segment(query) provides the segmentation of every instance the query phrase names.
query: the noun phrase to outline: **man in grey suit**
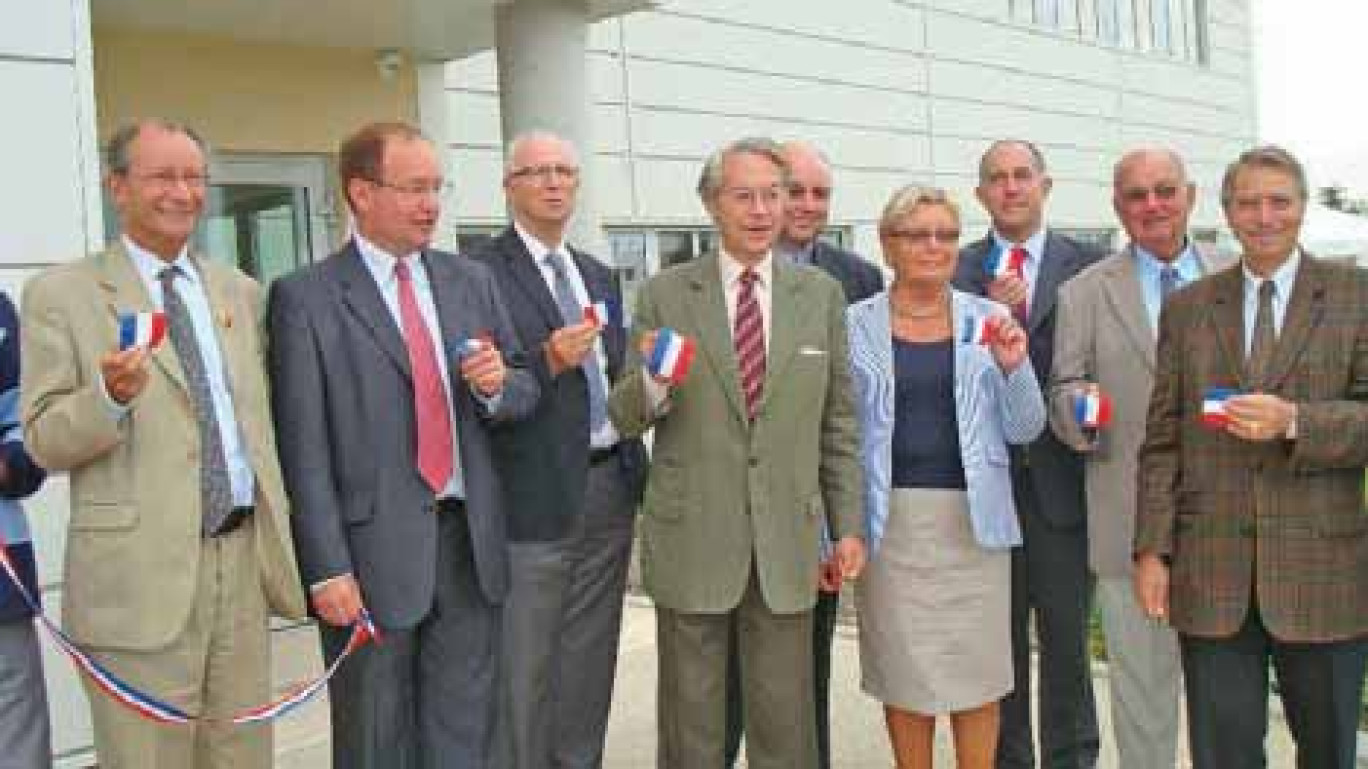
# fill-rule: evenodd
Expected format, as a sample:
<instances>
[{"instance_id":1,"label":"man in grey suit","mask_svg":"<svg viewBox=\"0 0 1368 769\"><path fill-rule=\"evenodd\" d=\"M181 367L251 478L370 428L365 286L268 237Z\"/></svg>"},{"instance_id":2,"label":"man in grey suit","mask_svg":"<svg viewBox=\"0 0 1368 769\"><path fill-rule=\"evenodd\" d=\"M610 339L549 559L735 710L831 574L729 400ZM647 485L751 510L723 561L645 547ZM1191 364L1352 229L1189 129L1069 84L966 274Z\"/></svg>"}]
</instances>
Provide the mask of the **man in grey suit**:
<instances>
[{"instance_id":1,"label":"man in grey suit","mask_svg":"<svg viewBox=\"0 0 1368 769\"><path fill-rule=\"evenodd\" d=\"M343 650L349 624L367 609L380 629L382 643L366 647L342 667L331 686L333 766L384 769L488 766L495 708L500 609L508 582L504 507L490 442L502 422L529 414L537 399L537 383L520 366L522 354L494 278L480 264L430 249L443 181L435 147L412 126L382 122L359 129L339 149L339 177L355 222L355 235L342 250L275 283L269 311L274 408L302 575L319 619L325 658L330 662Z\"/></svg>"},{"instance_id":2,"label":"man in grey suit","mask_svg":"<svg viewBox=\"0 0 1368 769\"><path fill-rule=\"evenodd\" d=\"M1171 769L1175 766L1179 721L1180 670L1177 637L1167 625L1151 620L1140 607L1132 587L1132 546L1135 528L1137 455L1142 442L1155 367L1155 343L1161 306L1169 293L1221 267L1188 237L1188 220L1196 199L1196 187L1188 178L1182 159L1170 149L1142 148L1127 152L1114 167L1113 207L1130 240L1122 251L1086 269L1059 288L1049 417L1056 437L1085 456L1089 559L1107 643L1112 718L1120 766L1137 769ZM1111 425L1098 429L1084 429L1075 417L1076 397L1094 386L1112 402Z\"/></svg>"},{"instance_id":3,"label":"man in grey suit","mask_svg":"<svg viewBox=\"0 0 1368 769\"><path fill-rule=\"evenodd\" d=\"M789 169L789 180L780 236L776 249L780 257L796 264L818 268L841 284L847 304L853 304L883 290L883 275L877 267L854 253L827 242L820 237L828 222L833 187L830 162L818 148L801 140L783 143L781 150ZM819 768L827 769L830 765L829 690L832 645L839 606L840 575L830 551L829 534L822 533L822 576L813 613L813 671ZM740 694L740 664L733 641L728 663L726 767L732 766L739 752L742 734L742 706Z\"/></svg>"},{"instance_id":4,"label":"man in grey suit","mask_svg":"<svg viewBox=\"0 0 1368 769\"><path fill-rule=\"evenodd\" d=\"M811 672L812 612L819 574L818 544L823 517L836 540L834 555L845 580L857 576L864 564L856 422L852 400L842 290L831 277L773 258L787 187L787 166L776 143L766 139L743 139L710 156L699 181L699 195L718 228L720 252L658 273L640 288L634 322L638 344L609 402L615 425L624 435L635 436L654 426L654 451L641 519L644 584L656 602L659 657L658 764L663 769L717 767L724 761L724 685L729 634L736 627L741 669L748 765L752 769L813 769L817 764ZM643 356L665 328L697 341L697 358L684 380L673 384L640 370Z\"/></svg>"},{"instance_id":5,"label":"man in grey suit","mask_svg":"<svg viewBox=\"0 0 1368 769\"><path fill-rule=\"evenodd\" d=\"M1013 493L1025 543L1012 551L1012 639L1015 690L1003 701L997 766L1007 769L1035 766L1036 757L1031 731L1029 627L1034 612L1040 662L1040 765L1047 767L1093 767L1099 748L1086 642L1090 581L1087 569L1087 534L1081 457L1047 431L1038 440L1012 450ZM993 220L990 234L962 250L955 280L956 287L1006 304L1028 332L1032 365L1037 372L1050 372L1053 355L1056 294L1059 286L1102 255L1065 236L1045 229L1043 208L1051 186L1043 155L1032 142L1005 139L991 144L981 158L976 195ZM1016 269L995 269L999 264L1019 264Z\"/></svg>"},{"instance_id":6,"label":"man in grey suit","mask_svg":"<svg viewBox=\"0 0 1368 769\"><path fill-rule=\"evenodd\" d=\"M601 765L614 681L625 588L634 529L634 511L647 463L641 440L621 439L606 415L606 390L622 370L627 340L620 313L600 321L585 318L585 307L602 301L620 310L622 296L610 268L566 242L566 229L573 214L580 177L578 154L566 140L546 132L518 135L509 145L503 184L513 223L471 255L494 275L507 299L516 333L543 394L532 416L502 432L496 441L509 503L510 590L503 608L503 643L497 767L524 769L595 769Z\"/></svg>"}]
</instances>

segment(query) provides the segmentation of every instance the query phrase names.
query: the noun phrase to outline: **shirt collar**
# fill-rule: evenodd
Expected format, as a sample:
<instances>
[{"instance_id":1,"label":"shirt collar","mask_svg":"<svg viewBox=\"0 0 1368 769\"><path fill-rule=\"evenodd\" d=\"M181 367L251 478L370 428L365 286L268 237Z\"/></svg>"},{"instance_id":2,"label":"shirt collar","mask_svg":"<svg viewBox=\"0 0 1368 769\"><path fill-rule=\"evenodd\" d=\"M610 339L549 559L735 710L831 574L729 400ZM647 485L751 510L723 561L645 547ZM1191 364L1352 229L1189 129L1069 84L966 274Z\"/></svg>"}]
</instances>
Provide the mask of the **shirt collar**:
<instances>
[{"instance_id":1,"label":"shirt collar","mask_svg":"<svg viewBox=\"0 0 1368 769\"><path fill-rule=\"evenodd\" d=\"M133 265L146 284L154 284L158 282L161 271L169 266L175 266L180 269L183 277L193 283L199 280L198 272L189 256L188 244L182 247L176 259L168 264L165 260L139 245L125 233L121 235L121 242Z\"/></svg>"},{"instance_id":2,"label":"shirt collar","mask_svg":"<svg viewBox=\"0 0 1368 769\"><path fill-rule=\"evenodd\" d=\"M354 233L353 239L364 263L378 285L385 286L393 277L395 267L399 258L363 237L358 233ZM418 258L422 252L414 252L403 257L413 271L420 271L421 265Z\"/></svg>"},{"instance_id":3,"label":"shirt collar","mask_svg":"<svg viewBox=\"0 0 1368 769\"><path fill-rule=\"evenodd\" d=\"M514 229L527 250L537 264L541 265L549 254L554 253L567 254L565 240L558 243L548 245L525 229L515 220L513 224Z\"/></svg>"},{"instance_id":4,"label":"shirt collar","mask_svg":"<svg viewBox=\"0 0 1368 769\"><path fill-rule=\"evenodd\" d=\"M1037 263L1041 261L1047 236L1047 229L1043 226L1025 240L1019 243L1005 239L995 228L991 230L991 235L998 249L1004 251L1014 246L1019 245L1027 251L1031 260Z\"/></svg>"},{"instance_id":5,"label":"shirt collar","mask_svg":"<svg viewBox=\"0 0 1368 769\"><path fill-rule=\"evenodd\" d=\"M1173 266L1185 282L1193 280L1200 277L1202 273L1202 266L1197 254L1195 245L1192 239L1188 238L1181 253L1170 263L1166 263L1139 245L1132 243L1132 250L1138 263L1143 271L1156 276L1167 266Z\"/></svg>"},{"instance_id":6,"label":"shirt collar","mask_svg":"<svg viewBox=\"0 0 1368 769\"><path fill-rule=\"evenodd\" d=\"M718 260L724 287L730 287L739 281L741 274L748 268L730 255L724 250L720 250ZM758 276L758 283L761 288L765 288L771 285L774 259L772 249L757 263L750 267Z\"/></svg>"},{"instance_id":7,"label":"shirt collar","mask_svg":"<svg viewBox=\"0 0 1368 769\"><path fill-rule=\"evenodd\" d=\"M1275 298L1283 302L1290 297L1292 288L1298 271L1301 259L1301 253L1300 248L1296 248L1284 262L1275 270L1270 279L1275 287ZM1241 267L1247 296L1257 296L1258 287L1264 280L1250 271L1246 263L1241 259Z\"/></svg>"}]
</instances>

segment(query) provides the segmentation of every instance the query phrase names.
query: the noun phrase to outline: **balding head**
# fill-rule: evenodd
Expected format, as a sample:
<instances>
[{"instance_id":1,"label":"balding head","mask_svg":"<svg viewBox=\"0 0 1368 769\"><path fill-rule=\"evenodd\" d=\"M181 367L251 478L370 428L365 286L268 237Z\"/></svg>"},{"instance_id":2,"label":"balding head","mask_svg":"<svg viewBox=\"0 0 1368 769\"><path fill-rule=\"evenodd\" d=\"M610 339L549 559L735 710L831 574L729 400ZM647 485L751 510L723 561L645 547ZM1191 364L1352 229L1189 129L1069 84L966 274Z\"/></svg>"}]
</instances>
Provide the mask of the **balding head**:
<instances>
[{"instance_id":1,"label":"balding head","mask_svg":"<svg viewBox=\"0 0 1368 769\"><path fill-rule=\"evenodd\" d=\"M1116 163L1114 169L1114 208L1132 243L1159 259L1167 261L1179 256L1186 247L1189 218L1196 201L1195 185L1189 181L1183 159L1171 149L1160 147L1141 147L1126 152Z\"/></svg>"},{"instance_id":2,"label":"balding head","mask_svg":"<svg viewBox=\"0 0 1368 769\"><path fill-rule=\"evenodd\" d=\"M829 217L832 182L830 163L824 154L812 144L801 141L791 141L781 145L781 154L789 166L788 198L785 207L781 239L792 248L807 248L813 243L827 224Z\"/></svg>"}]
</instances>

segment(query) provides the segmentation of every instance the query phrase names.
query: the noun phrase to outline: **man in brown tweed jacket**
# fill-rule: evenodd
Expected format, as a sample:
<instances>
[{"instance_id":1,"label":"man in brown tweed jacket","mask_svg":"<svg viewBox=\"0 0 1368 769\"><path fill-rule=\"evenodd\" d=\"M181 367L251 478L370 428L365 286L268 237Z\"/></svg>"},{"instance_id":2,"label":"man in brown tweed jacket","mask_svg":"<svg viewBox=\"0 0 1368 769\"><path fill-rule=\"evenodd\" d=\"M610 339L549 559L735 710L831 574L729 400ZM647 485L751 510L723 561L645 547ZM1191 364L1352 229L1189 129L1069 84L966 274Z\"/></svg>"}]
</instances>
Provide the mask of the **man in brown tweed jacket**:
<instances>
[{"instance_id":1,"label":"man in brown tweed jacket","mask_svg":"<svg viewBox=\"0 0 1368 769\"><path fill-rule=\"evenodd\" d=\"M1318 260L1298 248L1298 238L1307 201L1306 177L1298 161L1280 148L1262 147L1245 152L1227 169L1221 199L1229 223L1244 248L1240 264L1195 283L1169 299L1161 318L1156 371L1139 471L1139 519L1135 545L1137 594L1143 608L1155 621L1170 621L1180 635L1195 769L1264 767L1269 661L1275 668L1300 767L1351 769L1355 760L1355 734L1368 642L1368 514L1364 499L1364 474L1368 459L1368 272ZM1210 388L1227 388L1235 393L1221 404ZM1217 413L1216 425L1201 418L1204 411Z\"/></svg>"}]
</instances>

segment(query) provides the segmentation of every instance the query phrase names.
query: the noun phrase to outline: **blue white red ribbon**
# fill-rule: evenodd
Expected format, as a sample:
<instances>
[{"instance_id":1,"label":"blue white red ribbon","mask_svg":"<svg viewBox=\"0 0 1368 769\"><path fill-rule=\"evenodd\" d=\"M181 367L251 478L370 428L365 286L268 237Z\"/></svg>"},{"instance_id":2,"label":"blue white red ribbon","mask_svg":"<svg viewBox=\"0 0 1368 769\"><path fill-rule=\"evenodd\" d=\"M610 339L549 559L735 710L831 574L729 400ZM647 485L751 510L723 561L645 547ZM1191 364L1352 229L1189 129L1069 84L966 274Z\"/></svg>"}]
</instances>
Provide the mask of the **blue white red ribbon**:
<instances>
[{"instance_id":1,"label":"blue white red ribbon","mask_svg":"<svg viewBox=\"0 0 1368 769\"><path fill-rule=\"evenodd\" d=\"M160 345L166 334L166 320L163 312L127 312L119 314L119 350L125 350L135 347L154 349Z\"/></svg>"},{"instance_id":2,"label":"blue white red ribbon","mask_svg":"<svg viewBox=\"0 0 1368 769\"><path fill-rule=\"evenodd\" d=\"M459 338L449 345L450 354L459 361L484 349L494 348L494 342L492 333L486 330L472 338Z\"/></svg>"},{"instance_id":3,"label":"blue white red ribbon","mask_svg":"<svg viewBox=\"0 0 1368 769\"><path fill-rule=\"evenodd\" d=\"M622 326L623 322L621 310L618 302L610 300L601 300L585 306L583 312L584 320L600 327L608 325Z\"/></svg>"},{"instance_id":4,"label":"blue white red ribbon","mask_svg":"<svg viewBox=\"0 0 1368 769\"><path fill-rule=\"evenodd\" d=\"M1085 429L1096 430L1106 427L1110 424L1112 417L1112 403L1110 397L1096 388L1092 387L1075 395L1074 406L1074 415L1079 425Z\"/></svg>"},{"instance_id":5,"label":"blue white red ribbon","mask_svg":"<svg viewBox=\"0 0 1368 769\"><path fill-rule=\"evenodd\" d=\"M170 725L187 725L203 720L163 700L141 691L123 680L89 655L44 614L38 601L26 588L8 554L6 541L0 535L0 566L34 614L38 623L84 675L99 689L112 699L147 720ZM379 639L379 634L368 613L363 610L362 616L352 625L350 637L342 652L321 676L294 689L284 696L270 703L245 710L233 716L228 722L235 724L249 724L273 720L285 715L316 696L325 686L346 658L366 644Z\"/></svg>"},{"instance_id":6,"label":"blue white red ribbon","mask_svg":"<svg viewBox=\"0 0 1368 769\"><path fill-rule=\"evenodd\" d=\"M649 373L675 386L684 381L692 364L695 352L695 341L668 328L661 328L657 332L654 346L646 363Z\"/></svg>"},{"instance_id":7,"label":"blue white red ribbon","mask_svg":"<svg viewBox=\"0 0 1368 769\"><path fill-rule=\"evenodd\" d=\"M997 278L1010 275L1020 278L1024 276L1025 249L1011 247L1013 248L1000 248L989 256L985 264L988 274L993 278Z\"/></svg>"},{"instance_id":8,"label":"blue white red ribbon","mask_svg":"<svg viewBox=\"0 0 1368 769\"><path fill-rule=\"evenodd\" d=\"M1233 388L1211 386L1204 391L1200 417L1202 424L1213 429L1222 429L1229 424L1229 417L1226 411L1226 401L1239 392Z\"/></svg>"},{"instance_id":9,"label":"blue white red ribbon","mask_svg":"<svg viewBox=\"0 0 1368 769\"><path fill-rule=\"evenodd\" d=\"M962 344L988 345L995 341L997 334L998 322L991 317L983 317L969 316L964 319L961 331L960 340Z\"/></svg>"}]
</instances>

